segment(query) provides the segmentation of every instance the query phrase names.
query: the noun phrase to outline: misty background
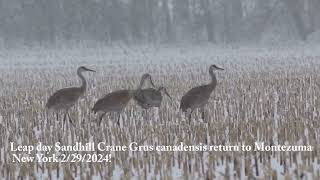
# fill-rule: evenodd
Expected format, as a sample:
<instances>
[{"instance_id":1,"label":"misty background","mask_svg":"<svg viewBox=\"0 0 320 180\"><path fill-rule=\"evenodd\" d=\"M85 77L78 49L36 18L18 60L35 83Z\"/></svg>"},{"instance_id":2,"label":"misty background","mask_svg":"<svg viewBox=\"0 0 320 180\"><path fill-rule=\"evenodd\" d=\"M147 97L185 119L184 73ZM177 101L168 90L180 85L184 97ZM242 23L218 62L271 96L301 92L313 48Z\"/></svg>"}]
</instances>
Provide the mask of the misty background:
<instances>
[{"instance_id":1,"label":"misty background","mask_svg":"<svg viewBox=\"0 0 320 180\"><path fill-rule=\"evenodd\" d=\"M218 44L270 42L308 41L317 39L318 30L320 25L320 0L0 0L0 42L1 46L30 45L53 45L68 42L90 41L109 44L113 42L136 43L182 43L208 42Z\"/></svg>"}]
</instances>

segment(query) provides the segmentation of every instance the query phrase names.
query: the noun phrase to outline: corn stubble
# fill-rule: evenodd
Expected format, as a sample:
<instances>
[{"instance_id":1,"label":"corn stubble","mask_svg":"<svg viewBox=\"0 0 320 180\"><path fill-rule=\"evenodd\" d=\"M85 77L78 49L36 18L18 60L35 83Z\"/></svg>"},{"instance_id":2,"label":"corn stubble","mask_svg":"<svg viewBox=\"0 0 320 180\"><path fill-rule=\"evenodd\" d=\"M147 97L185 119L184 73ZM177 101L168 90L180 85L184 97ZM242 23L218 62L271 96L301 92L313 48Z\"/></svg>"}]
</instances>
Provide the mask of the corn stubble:
<instances>
[{"instance_id":1,"label":"corn stubble","mask_svg":"<svg viewBox=\"0 0 320 180\"><path fill-rule=\"evenodd\" d=\"M85 97L81 99L71 111L71 115L76 127L68 125L63 132L62 114L57 121L55 114L46 110L45 105L48 96L57 89L76 84L75 67L63 68L27 68L23 71L1 71L3 87L1 101L0 142L1 146L0 177L7 179L15 179L19 177L54 179L69 179L76 178L85 179L98 178L105 179L109 177L127 179L208 179L219 178L232 179L247 178L276 179L281 177L289 179L294 178L320 178L319 148L320 86L319 65L267 69L275 61L259 60L252 60L262 66L257 68L219 60L225 71L217 73L219 83L212 95L205 113L208 123L203 123L199 112L193 113L191 125L178 109L180 97L190 88L210 81L207 69L211 63L198 63L148 64L136 69L132 68L130 64L90 66L98 72L92 75L86 75L89 85ZM273 144L310 145L315 149L311 152L150 152L112 152L112 163L41 163L37 162L25 163L12 163L9 141L28 145L36 145L39 141L45 144L52 145L58 141L65 145L77 142L106 142L110 145L128 145L132 142L137 142L141 145L178 145L181 141L188 145L197 145L201 143L213 145L253 145L257 141L262 141L269 145ZM146 112L131 102L121 117L121 129L116 124L116 116L109 115L104 118L100 127L96 127L96 116L92 114L91 109L96 100L112 90L129 88L135 90L142 72L150 72L156 85L165 85L173 98L172 102L165 98L159 111L153 109ZM108 154L108 152L96 152L95 153Z\"/></svg>"}]
</instances>

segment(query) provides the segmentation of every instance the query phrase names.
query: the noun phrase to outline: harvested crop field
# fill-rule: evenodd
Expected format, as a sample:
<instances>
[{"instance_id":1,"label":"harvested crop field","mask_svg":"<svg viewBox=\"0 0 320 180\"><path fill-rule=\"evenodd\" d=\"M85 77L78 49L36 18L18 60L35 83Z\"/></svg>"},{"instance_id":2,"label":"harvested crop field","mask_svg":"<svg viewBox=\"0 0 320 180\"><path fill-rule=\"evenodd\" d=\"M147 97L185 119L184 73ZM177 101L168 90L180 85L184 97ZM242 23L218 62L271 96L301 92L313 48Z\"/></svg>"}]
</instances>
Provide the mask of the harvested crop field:
<instances>
[{"instance_id":1,"label":"harvested crop field","mask_svg":"<svg viewBox=\"0 0 320 180\"><path fill-rule=\"evenodd\" d=\"M261 47L219 47L204 45L195 47L184 46L168 47L159 46L111 47L80 47L71 49L48 49L38 48L0 51L0 148L0 177L4 179L16 179L20 177L24 179L138 179L268 179L320 179L320 67L320 46L275 47L271 48ZM106 145L129 146L132 142L136 142L134 149L126 151L89 152L91 154L111 154L111 162L36 162L18 163L13 161L10 142L22 145L35 145L39 142L50 145L59 142L64 145L71 145L77 142L97 144L102 141ZM132 100L121 115L119 128L116 122L116 117L112 114L104 117L101 126L97 126L97 117L91 110L95 102L109 92L121 89L136 89L143 73L149 73L157 86L165 86L173 99L164 98L160 109L143 110ZM72 86L79 86L80 82L76 73L77 68L83 65L97 71L84 74L88 83L86 95L70 110L70 116L75 125L63 124L62 113L57 119L56 114L44 108L49 96L59 89ZM205 120L201 119L200 111L193 113L191 124L179 108L180 99L190 88L211 82L208 69L211 64L216 64L226 70L216 72L218 83L205 109ZM238 151L202 150L186 151L170 150L170 147L179 145L194 146L210 145L235 146L250 145L254 148L264 142L265 150ZM171 146L162 151L150 150L150 146ZM285 150L279 149L278 145L285 146ZM52 151L48 154L60 154ZM36 155L36 151L27 156ZM82 155L88 152L77 152ZM274 147L273 151L267 149Z\"/></svg>"}]
</instances>

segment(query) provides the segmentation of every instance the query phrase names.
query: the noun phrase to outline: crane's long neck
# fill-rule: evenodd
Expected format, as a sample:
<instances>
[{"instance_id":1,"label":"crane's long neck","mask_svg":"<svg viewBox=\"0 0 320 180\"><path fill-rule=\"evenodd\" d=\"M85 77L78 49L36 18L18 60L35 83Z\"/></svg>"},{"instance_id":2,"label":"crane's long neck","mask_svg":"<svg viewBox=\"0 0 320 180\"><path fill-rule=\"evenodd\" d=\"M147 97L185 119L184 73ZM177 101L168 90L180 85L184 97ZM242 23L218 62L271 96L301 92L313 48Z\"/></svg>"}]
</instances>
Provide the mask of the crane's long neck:
<instances>
[{"instance_id":1,"label":"crane's long neck","mask_svg":"<svg viewBox=\"0 0 320 180\"><path fill-rule=\"evenodd\" d=\"M217 79L215 73L214 74L213 70L210 69L209 74L210 72L211 79L211 83L209 85L211 89L212 87L212 90L216 87L217 83Z\"/></svg>"},{"instance_id":2,"label":"crane's long neck","mask_svg":"<svg viewBox=\"0 0 320 180\"><path fill-rule=\"evenodd\" d=\"M87 83L84 77L80 71L78 71L77 74L81 80L82 82L82 86L81 84L80 88L84 93L85 89L86 91Z\"/></svg>"},{"instance_id":3,"label":"crane's long neck","mask_svg":"<svg viewBox=\"0 0 320 180\"><path fill-rule=\"evenodd\" d=\"M145 80L146 79L141 79L139 86L138 85L137 90L139 90L143 87Z\"/></svg>"},{"instance_id":4,"label":"crane's long neck","mask_svg":"<svg viewBox=\"0 0 320 180\"><path fill-rule=\"evenodd\" d=\"M140 84L138 86L136 90L132 90L130 94L133 96L133 95L138 94L140 93L138 92L140 92L143 85L144 85L144 81L146 80L142 79L141 78Z\"/></svg>"}]
</instances>

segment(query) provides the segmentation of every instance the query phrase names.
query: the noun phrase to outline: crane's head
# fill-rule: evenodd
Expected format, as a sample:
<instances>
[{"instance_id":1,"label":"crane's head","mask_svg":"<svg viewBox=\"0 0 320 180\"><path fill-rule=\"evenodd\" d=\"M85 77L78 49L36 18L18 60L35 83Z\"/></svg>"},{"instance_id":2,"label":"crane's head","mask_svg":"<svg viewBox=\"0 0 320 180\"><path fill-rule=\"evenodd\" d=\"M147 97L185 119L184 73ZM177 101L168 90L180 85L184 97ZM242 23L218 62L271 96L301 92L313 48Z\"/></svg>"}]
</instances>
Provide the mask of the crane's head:
<instances>
[{"instance_id":1,"label":"crane's head","mask_svg":"<svg viewBox=\"0 0 320 180\"><path fill-rule=\"evenodd\" d=\"M167 91L165 87L161 86L160 88L159 86L158 92L159 90L162 94L162 92L166 94L170 99L172 102L172 98Z\"/></svg>"},{"instance_id":2,"label":"crane's head","mask_svg":"<svg viewBox=\"0 0 320 180\"><path fill-rule=\"evenodd\" d=\"M220 70L224 70L224 69L219 67L214 64L210 66L209 71Z\"/></svg>"},{"instance_id":3,"label":"crane's head","mask_svg":"<svg viewBox=\"0 0 320 180\"><path fill-rule=\"evenodd\" d=\"M149 80L152 86L155 87L154 83L153 82L150 74L147 73L143 75L141 79L141 87L145 81L145 80Z\"/></svg>"},{"instance_id":4,"label":"crane's head","mask_svg":"<svg viewBox=\"0 0 320 180\"><path fill-rule=\"evenodd\" d=\"M84 71L96 72L93 70L89 69L84 66L80 66L78 69L78 72L86 72Z\"/></svg>"}]
</instances>

